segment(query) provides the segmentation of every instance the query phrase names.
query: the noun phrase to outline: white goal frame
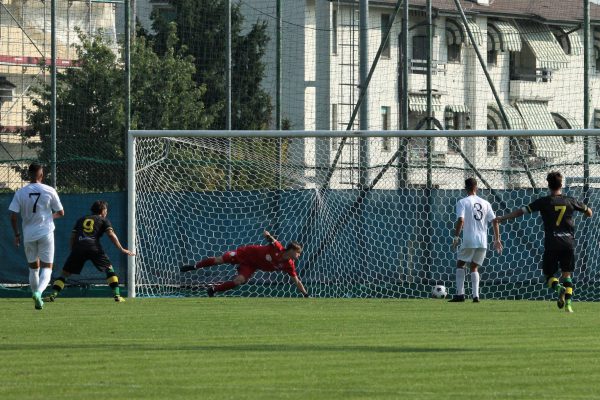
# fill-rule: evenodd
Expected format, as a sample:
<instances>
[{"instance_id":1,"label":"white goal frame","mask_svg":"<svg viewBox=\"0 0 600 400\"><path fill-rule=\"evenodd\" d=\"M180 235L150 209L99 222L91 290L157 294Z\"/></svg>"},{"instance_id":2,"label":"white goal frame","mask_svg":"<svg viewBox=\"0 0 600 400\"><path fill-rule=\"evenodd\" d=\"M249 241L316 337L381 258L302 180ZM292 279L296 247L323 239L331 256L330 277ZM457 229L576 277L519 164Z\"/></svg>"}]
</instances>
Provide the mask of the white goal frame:
<instances>
[{"instance_id":1,"label":"white goal frame","mask_svg":"<svg viewBox=\"0 0 600 400\"><path fill-rule=\"evenodd\" d=\"M183 137L212 138L268 138L272 139L283 138L342 138L346 137L357 138L414 138L485 137L514 137L555 136L600 137L600 129L557 129L555 130L523 130L519 131L503 130L417 130L394 131L390 130L380 131L302 131L296 130L282 131L272 130L256 131L242 130L238 131L216 130L129 130L128 135L128 192L127 197L128 207L127 211L128 215L127 220L128 225L127 246L131 251L136 252L136 206L135 201L136 195L135 156L136 158L135 144L136 138ZM128 257L128 297L136 297L136 257ZM588 154L592 151L588 149Z\"/></svg>"}]
</instances>

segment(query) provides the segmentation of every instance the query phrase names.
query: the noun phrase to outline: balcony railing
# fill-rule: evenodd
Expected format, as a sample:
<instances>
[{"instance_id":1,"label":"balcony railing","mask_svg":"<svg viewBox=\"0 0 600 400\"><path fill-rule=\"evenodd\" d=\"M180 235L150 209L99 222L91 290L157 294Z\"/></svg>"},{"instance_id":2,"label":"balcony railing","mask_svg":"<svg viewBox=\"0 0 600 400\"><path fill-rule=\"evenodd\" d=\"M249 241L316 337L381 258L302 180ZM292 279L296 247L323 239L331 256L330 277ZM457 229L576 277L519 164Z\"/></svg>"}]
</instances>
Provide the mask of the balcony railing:
<instances>
[{"instance_id":1,"label":"balcony railing","mask_svg":"<svg viewBox=\"0 0 600 400\"><path fill-rule=\"evenodd\" d=\"M423 75L427 74L427 60L412 59L410 65L410 73L415 74L423 74ZM441 74L446 74L446 64L440 63L436 60L432 60L432 75Z\"/></svg>"},{"instance_id":2,"label":"balcony railing","mask_svg":"<svg viewBox=\"0 0 600 400\"><path fill-rule=\"evenodd\" d=\"M542 83L548 83L552 81L552 70L545 68L536 68L535 73L528 71L527 72L518 70L512 71L510 76L510 80L520 81L524 81Z\"/></svg>"}]
</instances>

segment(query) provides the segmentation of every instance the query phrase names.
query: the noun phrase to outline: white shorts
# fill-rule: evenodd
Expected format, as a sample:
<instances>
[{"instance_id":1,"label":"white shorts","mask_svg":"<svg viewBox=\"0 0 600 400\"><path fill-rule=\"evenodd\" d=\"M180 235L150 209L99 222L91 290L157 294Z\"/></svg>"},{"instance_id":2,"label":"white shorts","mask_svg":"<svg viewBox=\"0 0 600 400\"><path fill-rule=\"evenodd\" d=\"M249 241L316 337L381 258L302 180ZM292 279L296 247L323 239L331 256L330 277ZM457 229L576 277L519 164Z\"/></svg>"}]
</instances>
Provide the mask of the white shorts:
<instances>
[{"instance_id":1,"label":"white shorts","mask_svg":"<svg viewBox=\"0 0 600 400\"><path fill-rule=\"evenodd\" d=\"M487 248L460 248L458 251L458 260L463 261L469 263L474 263L481 267L484 261L486 256Z\"/></svg>"},{"instance_id":2,"label":"white shorts","mask_svg":"<svg viewBox=\"0 0 600 400\"><path fill-rule=\"evenodd\" d=\"M51 233L35 241L27 242L24 243L24 249L25 253L28 263L34 263L39 259L41 262L51 264L53 263L55 249L54 242L54 233Z\"/></svg>"}]
</instances>

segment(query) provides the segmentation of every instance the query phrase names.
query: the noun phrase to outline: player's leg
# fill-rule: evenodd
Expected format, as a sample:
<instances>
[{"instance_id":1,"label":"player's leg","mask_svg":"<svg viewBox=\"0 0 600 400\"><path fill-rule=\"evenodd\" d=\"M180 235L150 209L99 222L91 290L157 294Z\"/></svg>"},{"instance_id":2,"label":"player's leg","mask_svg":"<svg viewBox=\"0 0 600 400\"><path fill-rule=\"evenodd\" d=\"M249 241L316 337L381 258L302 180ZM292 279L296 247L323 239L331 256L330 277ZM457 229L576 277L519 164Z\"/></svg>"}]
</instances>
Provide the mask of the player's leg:
<instances>
[{"instance_id":1,"label":"player's leg","mask_svg":"<svg viewBox=\"0 0 600 400\"><path fill-rule=\"evenodd\" d=\"M564 307L564 296L565 288L560 284L559 279L554 276L558 270L558 259L556 256L555 252L550 249L546 248L544 251L542 264L543 266L543 272L545 279L545 281L549 289L554 291L558 294L557 306L560 308Z\"/></svg>"},{"instance_id":2,"label":"player's leg","mask_svg":"<svg viewBox=\"0 0 600 400\"><path fill-rule=\"evenodd\" d=\"M569 249L562 254L560 258L561 270L562 271L561 276L564 287L564 296L565 312L573 312L572 305L572 300L574 289L574 287L572 279L572 275L574 267L574 249Z\"/></svg>"},{"instance_id":3,"label":"player's leg","mask_svg":"<svg viewBox=\"0 0 600 400\"><path fill-rule=\"evenodd\" d=\"M473 302L479 302L479 296L480 275L478 269L483 263L485 259L487 249L485 248L474 249L474 253L470 265L471 278L472 290L472 296Z\"/></svg>"},{"instance_id":4,"label":"player's leg","mask_svg":"<svg viewBox=\"0 0 600 400\"><path fill-rule=\"evenodd\" d=\"M38 255L38 245L37 241L33 241L29 242L24 242L24 248L25 254L28 262L29 270L29 282L32 293L32 298L34 302L35 309L41 310L43 307L43 301L41 297L41 293L39 291L39 267L40 267Z\"/></svg>"},{"instance_id":5,"label":"player's leg","mask_svg":"<svg viewBox=\"0 0 600 400\"><path fill-rule=\"evenodd\" d=\"M203 259L199 261L194 265L183 265L180 269L181 272L185 272L192 271L198 269L209 267L216 265L220 265L226 263L232 264L236 264L237 262L235 259L235 252L228 252L223 255L216 257L210 257Z\"/></svg>"},{"instance_id":6,"label":"player's leg","mask_svg":"<svg viewBox=\"0 0 600 400\"><path fill-rule=\"evenodd\" d=\"M465 274L465 268L466 262L460 258L463 250L459 250L459 258L457 261L457 267L455 273L456 293L453 297L449 302L464 302L465 298L464 286Z\"/></svg>"},{"instance_id":7,"label":"player's leg","mask_svg":"<svg viewBox=\"0 0 600 400\"><path fill-rule=\"evenodd\" d=\"M232 289L247 282L256 270L254 268L246 264L243 264L238 267L238 274L234 279L230 281L224 282L218 285L207 288L207 295L212 298L216 292L220 292Z\"/></svg>"},{"instance_id":8,"label":"player's leg","mask_svg":"<svg viewBox=\"0 0 600 400\"><path fill-rule=\"evenodd\" d=\"M113 268L112 264L104 251L100 249L89 250L88 257L99 271L106 273L106 281L109 287L111 288L113 297L116 302L124 302L125 300L120 294L119 279Z\"/></svg>"},{"instance_id":9,"label":"player's leg","mask_svg":"<svg viewBox=\"0 0 600 400\"><path fill-rule=\"evenodd\" d=\"M85 262L87 259L84 254L76 249L74 249L69 255L63 267L61 274L53 283L52 289L53 291L50 295L44 298L45 301L53 302L60 293L64 288L67 280L70 275L75 274L80 274Z\"/></svg>"},{"instance_id":10,"label":"player's leg","mask_svg":"<svg viewBox=\"0 0 600 400\"><path fill-rule=\"evenodd\" d=\"M51 280L54 256L55 250L54 239L54 235L55 234L51 233L38 241L38 251L41 264L39 283L38 291L43 294Z\"/></svg>"},{"instance_id":11,"label":"player's leg","mask_svg":"<svg viewBox=\"0 0 600 400\"><path fill-rule=\"evenodd\" d=\"M54 280L52 287L52 293L49 295L43 298L44 301L49 302L54 302L56 298L64 288L67 280L71 274L68 270L63 269L60 276Z\"/></svg>"}]
</instances>

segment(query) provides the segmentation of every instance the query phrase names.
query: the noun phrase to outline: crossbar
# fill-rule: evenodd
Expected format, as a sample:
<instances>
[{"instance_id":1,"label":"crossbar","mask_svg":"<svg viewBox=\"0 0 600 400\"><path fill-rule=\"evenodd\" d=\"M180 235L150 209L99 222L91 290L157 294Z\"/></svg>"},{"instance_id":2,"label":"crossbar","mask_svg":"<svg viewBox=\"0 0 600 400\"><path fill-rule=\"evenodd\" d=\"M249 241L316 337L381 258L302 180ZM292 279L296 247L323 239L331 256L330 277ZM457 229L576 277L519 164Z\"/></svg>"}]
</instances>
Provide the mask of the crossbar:
<instances>
[{"instance_id":1,"label":"crossbar","mask_svg":"<svg viewBox=\"0 0 600 400\"><path fill-rule=\"evenodd\" d=\"M600 137L600 129L558 129L554 130L522 130L518 131L508 130L400 130L340 131L318 130L314 131L294 130L281 131L275 130L235 130L231 131L225 130L130 130L129 135L133 137L146 137L150 138L167 137L251 137L274 138L317 138L340 137L397 137L401 138L420 137L432 138L437 137L519 137L546 136L587 136Z\"/></svg>"}]
</instances>

